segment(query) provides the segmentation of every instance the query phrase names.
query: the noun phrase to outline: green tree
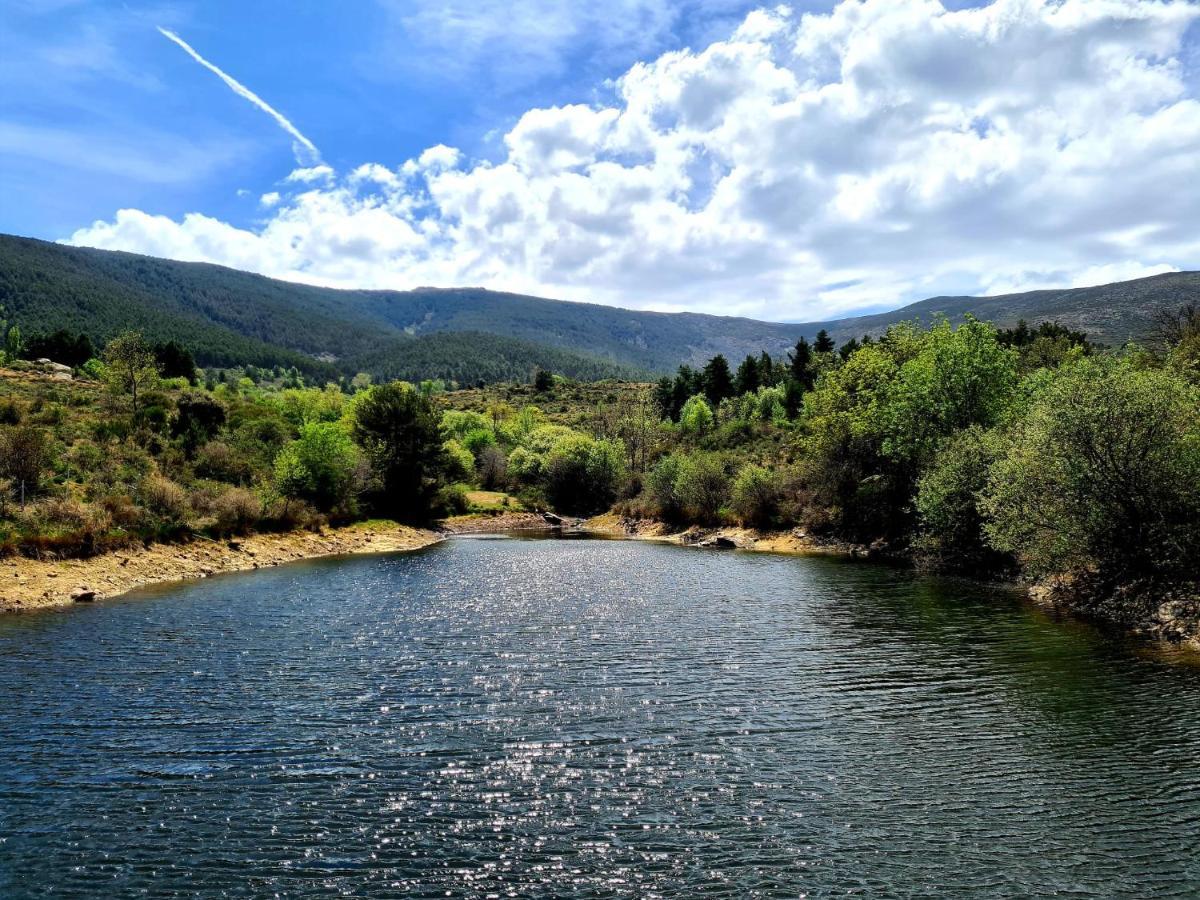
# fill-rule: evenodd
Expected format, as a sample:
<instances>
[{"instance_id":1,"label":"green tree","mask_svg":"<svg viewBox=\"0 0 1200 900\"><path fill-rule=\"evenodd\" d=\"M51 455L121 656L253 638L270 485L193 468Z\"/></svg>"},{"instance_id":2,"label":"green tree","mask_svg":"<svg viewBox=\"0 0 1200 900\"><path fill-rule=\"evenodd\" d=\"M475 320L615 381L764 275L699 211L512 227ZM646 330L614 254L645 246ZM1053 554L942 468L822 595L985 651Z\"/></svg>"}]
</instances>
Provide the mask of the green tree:
<instances>
[{"instance_id":1,"label":"green tree","mask_svg":"<svg viewBox=\"0 0 1200 900\"><path fill-rule=\"evenodd\" d=\"M721 401L735 394L733 380L727 361L723 355L718 354L709 361L703 372L703 391L710 404L714 407L719 406Z\"/></svg>"},{"instance_id":2,"label":"green tree","mask_svg":"<svg viewBox=\"0 0 1200 900\"><path fill-rule=\"evenodd\" d=\"M285 446L276 459L274 471L276 485L282 496L309 500L320 510L327 511L346 505L351 500L359 457L358 450L344 428L337 423L317 422L301 427L298 438Z\"/></svg>"},{"instance_id":3,"label":"green tree","mask_svg":"<svg viewBox=\"0 0 1200 900\"><path fill-rule=\"evenodd\" d=\"M108 342L103 353L105 379L111 391L119 395L128 395L130 402L131 414L136 417L141 399L145 392L154 388L159 382L158 364L152 349L138 332L125 332Z\"/></svg>"},{"instance_id":4,"label":"green tree","mask_svg":"<svg viewBox=\"0 0 1200 900\"><path fill-rule=\"evenodd\" d=\"M624 449L619 441L595 440L582 434L574 433L558 441L547 455L545 467L546 494L552 505L561 512L585 515L600 512L610 507L616 497L618 488L625 474Z\"/></svg>"},{"instance_id":5,"label":"green tree","mask_svg":"<svg viewBox=\"0 0 1200 900\"><path fill-rule=\"evenodd\" d=\"M688 400L684 405L680 413L679 420L680 426L686 434L699 435L708 432L714 425L714 416L712 410L702 395L696 395Z\"/></svg>"},{"instance_id":6,"label":"green tree","mask_svg":"<svg viewBox=\"0 0 1200 900\"><path fill-rule=\"evenodd\" d=\"M759 361L754 355L748 355L739 366L736 376L736 390L738 394L743 394L756 392L760 386Z\"/></svg>"},{"instance_id":7,"label":"green tree","mask_svg":"<svg viewBox=\"0 0 1200 900\"><path fill-rule=\"evenodd\" d=\"M539 393L546 393L553 389L553 376L549 371L539 368L535 374L533 384L535 391Z\"/></svg>"},{"instance_id":8,"label":"green tree","mask_svg":"<svg viewBox=\"0 0 1200 900\"><path fill-rule=\"evenodd\" d=\"M775 473L758 465L747 465L740 470L733 482L730 503L731 509L743 525L760 528L770 528L777 520L783 492L781 478Z\"/></svg>"},{"instance_id":9,"label":"green tree","mask_svg":"<svg viewBox=\"0 0 1200 900\"><path fill-rule=\"evenodd\" d=\"M836 344L825 329L821 329L817 335L812 349L819 354L828 354L834 351Z\"/></svg>"},{"instance_id":10,"label":"green tree","mask_svg":"<svg viewBox=\"0 0 1200 900\"><path fill-rule=\"evenodd\" d=\"M445 472L447 464L439 416L431 400L406 383L395 382L374 387L362 394L354 409L353 435L367 455L381 487L374 498L376 506L394 516L419 518L427 515Z\"/></svg>"},{"instance_id":11,"label":"green tree","mask_svg":"<svg viewBox=\"0 0 1200 900\"><path fill-rule=\"evenodd\" d=\"M676 492L688 516L701 523L712 523L718 520L721 509L728 500L730 489L730 480L723 461L719 455L708 453L699 453L687 456L682 461L676 481Z\"/></svg>"},{"instance_id":12,"label":"green tree","mask_svg":"<svg viewBox=\"0 0 1200 900\"><path fill-rule=\"evenodd\" d=\"M814 384L815 376L813 369L812 349L805 337L801 337L797 342L794 349L789 353L789 371L792 379L801 386L804 391L811 390Z\"/></svg>"},{"instance_id":13,"label":"green tree","mask_svg":"<svg viewBox=\"0 0 1200 900\"><path fill-rule=\"evenodd\" d=\"M1012 426L997 461L991 466L981 507L988 518L987 533L995 548L1015 553L1025 570L1035 576L1069 573L1094 578L1106 589L1137 582L1173 582L1196 579L1195 561L1200 553L1200 404L1196 389L1170 370L1141 370L1128 360L1086 359L1062 370L1034 398L1028 412Z\"/></svg>"}]
</instances>

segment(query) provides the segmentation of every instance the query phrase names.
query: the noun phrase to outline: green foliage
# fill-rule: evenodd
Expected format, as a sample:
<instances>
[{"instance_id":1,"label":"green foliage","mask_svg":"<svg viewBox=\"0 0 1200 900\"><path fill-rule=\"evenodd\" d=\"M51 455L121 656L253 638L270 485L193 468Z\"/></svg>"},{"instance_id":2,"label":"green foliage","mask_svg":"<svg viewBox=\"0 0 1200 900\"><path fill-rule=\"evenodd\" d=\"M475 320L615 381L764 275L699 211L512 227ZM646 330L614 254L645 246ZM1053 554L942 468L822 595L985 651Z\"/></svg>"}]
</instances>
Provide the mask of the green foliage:
<instances>
[{"instance_id":1,"label":"green foliage","mask_svg":"<svg viewBox=\"0 0 1200 900\"><path fill-rule=\"evenodd\" d=\"M999 457L990 469L983 508L988 517L987 533L995 547L1014 553L1027 571L1036 576L1067 572L1095 574L1103 584L1114 585L1138 581L1169 581L1193 577L1200 546L1200 401L1194 388L1173 372L1136 369L1127 361L1098 359L1081 361L1062 371L1034 400L1028 414L1008 428Z\"/></svg>"},{"instance_id":2,"label":"green foliage","mask_svg":"<svg viewBox=\"0 0 1200 900\"><path fill-rule=\"evenodd\" d=\"M605 511L615 499L620 482L625 473L624 449L619 442L593 439L581 434L574 434L558 440L550 450L546 458L544 479L547 497L556 509L573 514L585 515Z\"/></svg>"},{"instance_id":3,"label":"green foliage","mask_svg":"<svg viewBox=\"0 0 1200 900\"><path fill-rule=\"evenodd\" d=\"M719 520L721 509L729 499L730 489L730 479L724 461L719 455L710 453L699 453L686 456L681 460L675 483L675 492L686 514L694 521L705 523L713 523Z\"/></svg>"},{"instance_id":4,"label":"green foliage","mask_svg":"<svg viewBox=\"0 0 1200 900\"><path fill-rule=\"evenodd\" d=\"M673 522L682 520L684 516L684 504L677 490L677 484L684 460L681 455L673 453L665 456L653 467L646 477L644 490L657 515L664 521Z\"/></svg>"},{"instance_id":5,"label":"green foliage","mask_svg":"<svg viewBox=\"0 0 1200 900\"><path fill-rule=\"evenodd\" d=\"M733 482L730 503L731 510L742 524L758 528L769 528L777 522L783 497L782 479L774 472L758 465L748 465L740 470Z\"/></svg>"},{"instance_id":6,"label":"green foliage","mask_svg":"<svg viewBox=\"0 0 1200 900\"><path fill-rule=\"evenodd\" d=\"M1010 557L992 547L984 531L985 522L981 507L982 494L996 457L997 437L976 425L955 435L944 444L930 467L919 479L915 500L921 527L915 546L923 564L931 568L975 574L1011 571Z\"/></svg>"},{"instance_id":7,"label":"green foliage","mask_svg":"<svg viewBox=\"0 0 1200 900\"><path fill-rule=\"evenodd\" d=\"M370 388L355 405L353 431L355 440L364 448L380 486L373 496L373 507L395 517L419 519L428 515L435 495L445 475L447 464L440 425L441 419L430 400L408 384L397 382Z\"/></svg>"},{"instance_id":8,"label":"green foliage","mask_svg":"<svg viewBox=\"0 0 1200 900\"><path fill-rule=\"evenodd\" d=\"M104 364L103 374L110 390L115 394L128 396L132 415L137 416L142 395L157 386L159 379L157 363L152 349L138 332L124 332L106 344L103 356Z\"/></svg>"},{"instance_id":9,"label":"green foliage","mask_svg":"<svg viewBox=\"0 0 1200 900\"><path fill-rule=\"evenodd\" d=\"M51 334L31 336L25 343L23 354L28 359L48 358L52 361L76 368L82 366L96 354L93 345L87 334L73 334L64 329L59 329Z\"/></svg>"},{"instance_id":10,"label":"green foliage","mask_svg":"<svg viewBox=\"0 0 1200 900\"><path fill-rule=\"evenodd\" d=\"M696 435L704 434L712 429L714 422L714 416L712 410L702 395L696 395L689 399L682 408L679 419L681 429L687 434Z\"/></svg>"},{"instance_id":11,"label":"green foliage","mask_svg":"<svg viewBox=\"0 0 1200 900\"><path fill-rule=\"evenodd\" d=\"M346 506L352 498L355 476L359 458L358 450L345 429L337 423L316 422L301 426L298 438L285 446L276 459L274 471L276 487L282 496L307 500L320 510L327 511Z\"/></svg>"}]
</instances>

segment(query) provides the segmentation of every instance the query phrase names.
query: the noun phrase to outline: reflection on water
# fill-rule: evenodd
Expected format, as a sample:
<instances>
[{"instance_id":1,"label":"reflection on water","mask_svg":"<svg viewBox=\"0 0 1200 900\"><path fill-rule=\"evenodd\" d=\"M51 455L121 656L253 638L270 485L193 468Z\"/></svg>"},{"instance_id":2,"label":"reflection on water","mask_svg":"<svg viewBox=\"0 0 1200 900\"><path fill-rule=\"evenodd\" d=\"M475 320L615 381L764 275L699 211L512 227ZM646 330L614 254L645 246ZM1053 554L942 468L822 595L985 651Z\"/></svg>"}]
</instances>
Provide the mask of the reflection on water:
<instances>
[{"instance_id":1,"label":"reflection on water","mask_svg":"<svg viewBox=\"0 0 1200 900\"><path fill-rule=\"evenodd\" d=\"M1200 890L1200 770L1200 670L1142 656L1087 627L1053 622L1001 591L834 560L710 553L636 542L466 539L411 555L318 562L154 590L98 606L0 619L0 896L126 895L687 896L1126 894L1195 896Z\"/></svg>"}]
</instances>

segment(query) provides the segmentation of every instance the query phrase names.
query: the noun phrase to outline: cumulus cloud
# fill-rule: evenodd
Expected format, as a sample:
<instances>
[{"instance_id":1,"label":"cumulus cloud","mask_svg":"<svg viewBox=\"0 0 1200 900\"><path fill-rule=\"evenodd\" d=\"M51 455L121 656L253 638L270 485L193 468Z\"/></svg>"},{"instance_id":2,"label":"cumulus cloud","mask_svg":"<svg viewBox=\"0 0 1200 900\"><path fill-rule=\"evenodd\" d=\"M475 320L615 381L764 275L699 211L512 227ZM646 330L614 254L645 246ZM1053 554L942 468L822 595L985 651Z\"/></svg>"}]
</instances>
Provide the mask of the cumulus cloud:
<instances>
[{"instance_id":1,"label":"cumulus cloud","mask_svg":"<svg viewBox=\"0 0 1200 900\"><path fill-rule=\"evenodd\" d=\"M1185 32L1200 8L1184 0L998 0L985 8L948 11L936 0L846 0L827 14L795 14L783 7L751 13L727 38L698 50L678 50L634 66L614 83L612 103L531 109L506 134L501 158L474 162L440 145L393 169L369 162L343 175L321 166L285 178L280 202L260 226L242 229L196 213L178 221L132 209L74 233L73 243L224 263L280 277L322 284L391 287L468 284L649 308L682 308L774 318L816 318L938 293L1075 285L1193 265L1200 250L1200 204L1196 203L1195 148L1200 145L1200 103L1188 90L1181 61Z\"/></svg>"}]
</instances>

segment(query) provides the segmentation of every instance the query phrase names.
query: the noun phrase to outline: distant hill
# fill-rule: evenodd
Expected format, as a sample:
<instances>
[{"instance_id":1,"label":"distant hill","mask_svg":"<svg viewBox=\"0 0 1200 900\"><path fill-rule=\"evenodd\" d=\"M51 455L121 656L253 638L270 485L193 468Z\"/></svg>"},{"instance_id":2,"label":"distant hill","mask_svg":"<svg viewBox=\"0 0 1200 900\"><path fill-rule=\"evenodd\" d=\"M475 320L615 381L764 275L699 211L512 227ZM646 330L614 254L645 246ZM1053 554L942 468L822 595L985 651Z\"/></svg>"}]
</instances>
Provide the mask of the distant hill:
<instances>
[{"instance_id":1,"label":"distant hill","mask_svg":"<svg viewBox=\"0 0 1200 900\"><path fill-rule=\"evenodd\" d=\"M137 328L154 340L177 339L190 347L202 365L294 366L314 376L367 371L378 377L445 377L464 382L524 379L539 366L576 378L635 377L672 370L682 363L700 363L719 352L734 360L764 350L780 356L802 335L810 338L824 327L839 341L881 331L894 322L914 319L926 322L939 313L958 319L969 313L1003 326L1054 319L1112 345L1145 333L1153 309L1200 298L1200 273L1171 274L1095 288L1036 292L984 298L948 297L928 299L886 314L821 322L784 324L689 313L656 313L502 293L479 288L424 288L408 291L341 290L290 283L215 265L171 261L127 253L71 247L27 238L0 235L0 303L26 334L63 328L86 332L100 342L127 328Z\"/></svg>"},{"instance_id":2,"label":"distant hill","mask_svg":"<svg viewBox=\"0 0 1200 900\"><path fill-rule=\"evenodd\" d=\"M1095 287L1036 291L986 297L936 297L920 301L891 312L868 316L802 324L798 327L811 334L824 327L839 342L868 333L879 335L890 325L902 321L929 322L939 314L959 322L967 313L1002 327L1010 327L1023 319L1032 325L1045 321L1056 321L1073 329L1084 331L1095 341L1113 346L1144 338L1151 327L1151 317L1156 310L1180 306L1187 302L1200 302L1200 271L1165 274Z\"/></svg>"}]
</instances>

